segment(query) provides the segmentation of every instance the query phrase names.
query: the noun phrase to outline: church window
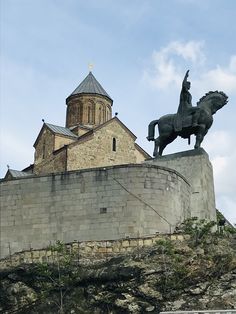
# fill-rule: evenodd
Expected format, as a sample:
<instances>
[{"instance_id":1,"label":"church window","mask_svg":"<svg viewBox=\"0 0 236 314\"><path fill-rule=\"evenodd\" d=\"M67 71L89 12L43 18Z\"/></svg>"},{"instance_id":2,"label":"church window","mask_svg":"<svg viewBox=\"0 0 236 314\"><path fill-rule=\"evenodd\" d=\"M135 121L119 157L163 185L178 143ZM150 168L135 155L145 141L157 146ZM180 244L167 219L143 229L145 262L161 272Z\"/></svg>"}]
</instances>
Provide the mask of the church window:
<instances>
[{"instance_id":1,"label":"church window","mask_svg":"<svg viewBox=\"0 0 236 314\"><path fill-rule=\"evenodd\" d=\"M117 149L116 144L116 138L113 138L112 143L112 151L116 151L116 147Z\"/></svg>"},{"instance_id":2,"label":"church window","mask_svg":"<svg viewBox=\"0 0 236 314\"><path fill-rule=\"evenodd\" d=\"M92 107L88 106L88 123L91 123L91 108Z\"/></svg>"},{"instance_id":3,"label":"church window","mask_svg":"<svg viewBox=\"0 0 236 314\"><path fill-rule=\"evenodd\" d=\"M101 124L101 107L99 107L99 124Z\"/></svg>"}]
</instances>

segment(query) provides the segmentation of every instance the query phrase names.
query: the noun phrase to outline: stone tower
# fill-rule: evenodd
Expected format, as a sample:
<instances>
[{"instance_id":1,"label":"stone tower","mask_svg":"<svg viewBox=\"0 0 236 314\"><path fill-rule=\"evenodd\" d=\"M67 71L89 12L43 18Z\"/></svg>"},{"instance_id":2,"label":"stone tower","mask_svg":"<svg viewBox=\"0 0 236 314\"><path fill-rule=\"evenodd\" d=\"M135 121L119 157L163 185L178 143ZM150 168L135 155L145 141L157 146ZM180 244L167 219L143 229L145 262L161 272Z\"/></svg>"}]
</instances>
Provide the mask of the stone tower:
<instances>
[{"instance_id":1,"label":"stone tower","mask_svg":"<svg viewBox=\"0 0 236 314\"><path fill-rule=\"evenodd\" d=\"M96 79L91 71L87 76L81 83L72 93L66 100L67 109L66 118L66 127L70 129L74 134L81 136L89 130L94 128L99 125L104 123L112 118L112 107L113 101L111 98Z\"/></svg>"}]
</instances>

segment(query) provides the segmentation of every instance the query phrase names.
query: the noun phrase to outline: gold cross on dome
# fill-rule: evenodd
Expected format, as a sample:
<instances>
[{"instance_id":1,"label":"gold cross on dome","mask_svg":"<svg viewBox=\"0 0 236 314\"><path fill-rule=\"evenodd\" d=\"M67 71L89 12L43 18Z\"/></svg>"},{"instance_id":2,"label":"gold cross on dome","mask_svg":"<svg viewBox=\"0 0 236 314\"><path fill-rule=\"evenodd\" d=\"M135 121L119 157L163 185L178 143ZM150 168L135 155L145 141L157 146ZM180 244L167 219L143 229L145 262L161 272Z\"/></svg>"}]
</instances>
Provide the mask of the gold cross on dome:
<instances>
[{"instance_id":1,"label":"gold cross on dome","mask_svg":"<svg viewBox=\"0 0 236 314\"><path fill-rule=\"evenodd\" d=\"M94 64L93 63L89 63L88 66L89 70L92 71L94 67Z\"/></svg>"}]
</instances>

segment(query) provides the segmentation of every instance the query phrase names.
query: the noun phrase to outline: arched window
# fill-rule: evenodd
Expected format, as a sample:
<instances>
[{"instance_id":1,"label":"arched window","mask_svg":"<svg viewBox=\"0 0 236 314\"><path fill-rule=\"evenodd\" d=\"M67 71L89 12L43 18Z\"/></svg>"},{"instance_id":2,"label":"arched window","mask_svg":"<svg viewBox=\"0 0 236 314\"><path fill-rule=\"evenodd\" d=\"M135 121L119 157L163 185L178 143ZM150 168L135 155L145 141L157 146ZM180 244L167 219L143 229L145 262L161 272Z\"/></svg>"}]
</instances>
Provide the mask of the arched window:
<instances>
[{"instance_id":1,"label":"arched window","mask_svg":"<svg viewBox=\"0 0 236 314\"><path fill-rule=\"evenodd\" d=\"M101 107L99 107L99 124L101 124Z\"/></svg>"},{"instance_id":2,"label":"arched window","mask_svg":"<svg viewBox=\"0 0 236 314\"><path fill-rule=\"evenodd\" d=\"M116 148L117 145L116 144L116 138L113 138L112 143L112 151L116 151L117 146Z\"/></svg>"},{"instance_id":3,"label":"arched window","mask_svg":"<svg viewBox=\"0 0 236 314\"><path fill-rule=\"evenodd\" d=\"M88 123L91 123L91 108L92 107L88 106Z\"/></svg>"},{"instance_id":4,"label":"arched window","mask_svg":"<svg viewBox=\"0 0 236 314\"><path fill-rule=\"evenodd\" d=\"M77 105L73 104L71 106L70 116L71 114L71 124L74 125L76 121L76 106Z\"/></svg>"}]
</instances>

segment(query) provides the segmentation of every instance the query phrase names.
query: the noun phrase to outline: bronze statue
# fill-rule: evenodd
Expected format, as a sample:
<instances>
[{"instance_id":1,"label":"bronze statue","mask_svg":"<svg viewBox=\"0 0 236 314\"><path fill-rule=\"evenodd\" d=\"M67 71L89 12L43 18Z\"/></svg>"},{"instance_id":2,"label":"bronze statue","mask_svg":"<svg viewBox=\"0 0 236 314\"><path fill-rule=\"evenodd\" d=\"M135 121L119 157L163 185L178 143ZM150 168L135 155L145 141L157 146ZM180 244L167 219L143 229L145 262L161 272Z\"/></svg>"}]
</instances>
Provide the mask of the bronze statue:
<instances>
[{"instance_id":1,"label":"bronze statue","mask_svg":"<svg viewBox=\"0 0 236 314\"><path fill-rule=\"evenodd\" d=\"M182 124L184 117L188 115L192 115L192 126L195 127L197 126L197 122L199 117L199 108L197 107L193 107L192 104L192 96L189 91L191 86L191 84L187 79L189 74L189 70L188 70L185 75L184 79L182 83L182 87L180 95L180 100L178 109L177 114L175 118L175 131L181 131L182 129Z\"/></svg>"},{"instance_id":2,"label":"bronze statue","mask_svg":"<svg viewBox=\"0 0 236 314\"><path fill-rule=\"evenodd\" d=\"M162 116L160 119L152 121L149 125L148 130L148 135L147 139L150 141L155 141L155 146L153 155L154 157L161 156L165 147L173 141L179 136L183 138L188 138L190 143L190 137L193 133L196 137L196 142L194 148L199 149L204 137L207 133L213 122L213 115L227 103L228 96L225 93L216 91L210 91L198 101L197 106L192 106L192 97L189 91L191 84L187 80L189 73L189 69L186 73L182 83L182 87L180 95L180 100L178 110L176 114L170 114ZM159 137L155 138L155 126L158 125L159 133Z\"/></svg>"}]
</instances>

